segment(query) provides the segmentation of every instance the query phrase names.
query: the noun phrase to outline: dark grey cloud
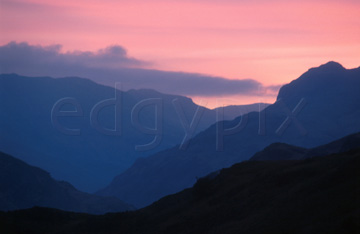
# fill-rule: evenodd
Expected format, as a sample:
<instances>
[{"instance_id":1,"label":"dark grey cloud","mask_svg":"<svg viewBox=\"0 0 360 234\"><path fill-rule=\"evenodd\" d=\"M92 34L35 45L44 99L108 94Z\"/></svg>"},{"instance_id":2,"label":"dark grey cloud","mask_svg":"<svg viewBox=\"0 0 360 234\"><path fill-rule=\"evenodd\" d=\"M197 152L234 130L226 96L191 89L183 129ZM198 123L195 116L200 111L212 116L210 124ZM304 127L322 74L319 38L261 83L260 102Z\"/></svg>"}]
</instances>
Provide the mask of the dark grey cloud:
<instances>
[{"instance_id":1,"label":"dark grey cloud","mask_svg":"<svg viewBox=\"0 0 360 234\"><path fill-rule=\"evenodd\" d=\"M127 51L121 46L112 46L93 52L75 51L73 52L61 53L61 45L43 46L36 46L25 43L11 42L0 47L0 73L17 73L22 75L35 76L47 76L58 77L75 76L87 78L104 85L114 86L115 82L120 82L124 90L145 88L154 89L164 93L194 96L243 95L258 95L265 92L267 88L260 83L252 79L234 80L198 74L178 72L170 72L155 70L144 69L148 63L128 56Z\"/></svg>"},{"instance_id":2,"label":"dark grey cloud","mask_svg":"<svg viewBox=\"0 0 360 234\"><path fill-rule=\"evenodd\" d=\"M0 47L0 54L1 70L7 72L7 70L19 69L23 69L30 72L37 69L45 70L49 68L64 67L93 67L112 68L142 66L146 63L127 56L127 52L123 47L115 45L93 52L73 51L75 52L59 53L62 47L61 45L41 46L36 46L23 43L10 42L10 43Z\"/></svg>"}]
</instances>

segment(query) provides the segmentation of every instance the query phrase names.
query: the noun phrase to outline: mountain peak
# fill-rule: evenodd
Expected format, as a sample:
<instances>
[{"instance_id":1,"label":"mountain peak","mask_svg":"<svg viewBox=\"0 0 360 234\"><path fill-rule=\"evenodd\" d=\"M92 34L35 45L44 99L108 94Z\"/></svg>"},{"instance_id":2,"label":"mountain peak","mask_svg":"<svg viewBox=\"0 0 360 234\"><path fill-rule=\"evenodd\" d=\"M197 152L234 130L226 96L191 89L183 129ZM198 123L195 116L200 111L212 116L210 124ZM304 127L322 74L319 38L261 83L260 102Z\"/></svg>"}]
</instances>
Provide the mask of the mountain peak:
<instances>
[{"instance_id":1,"label":"mountain peak","mask_svg":"<svg viewBox=\"0 0 360 234\"><path fill-rule=\"evenodd\" d=\"M339 63L332 61L330 61L325 64L323 64L318 67L311 68L306 72L299 77L288 84L284 85L279 91L278 95L277 100L281 99L286 100L292 99L294 102L298 102L300 96L303 98L325 97L330 93L337 93L340 88L345 89L353 87L354 83L360 82L359 80L354 79L355 75L349 70L345 68ZM359 74L360 70L356 71L356 73ZM348 86L350 82L352 85Z\"/></svg>"},{"instance_id":2,"label":"mountain peak","mask_svg":"<svg viewBox=\"0 0 360 234\"><path fill-rule=\"evenodd\" d=\"M329 71L338 70L345 70L345 68L339 63L334 61L330 61L325 64L320 65L318 68L318 69L331 70Z\"/></svg>"}]
</instances>

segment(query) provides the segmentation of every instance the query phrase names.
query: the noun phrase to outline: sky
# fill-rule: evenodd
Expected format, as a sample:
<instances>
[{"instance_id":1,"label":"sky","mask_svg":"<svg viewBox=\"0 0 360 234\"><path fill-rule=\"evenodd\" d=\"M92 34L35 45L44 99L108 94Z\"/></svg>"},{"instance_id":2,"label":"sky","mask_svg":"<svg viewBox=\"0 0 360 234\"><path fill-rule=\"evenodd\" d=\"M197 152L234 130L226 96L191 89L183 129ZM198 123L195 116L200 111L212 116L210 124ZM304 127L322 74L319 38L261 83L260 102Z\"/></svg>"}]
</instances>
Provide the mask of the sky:
<instances>
[{"instance_id":1,"label":"sky","mask_svg":"<svg viewBox=\"0 0 360 234\"><path fill-rule=\"evenodd\" d=\"M208 107L213 107L223 104L243 104L261 101L274 102L278 88L296 78L309 69L331 61L337 61L348 69L360 66L360 1L352 0L306 0L302 1L268 0L187 0L181 1L167 0L134 0L130 1L102 0L55 1L35 0L0 0L0 50L1 72L13 71L27 75L36 75L63 76L69 74L60 70L67 70L75 75L104 74L108 71L108 76L130 76L124 81L127 88L155 88L162 92L173 93L189 96L196 102L207 103ZM99 81L99 77L88 77L101 83L110 82L108 77L104 76L107 81ZM183 78L184 84L176 90ZM41 62L35 63L33 55ZM149 76L148 80L138 77ZM132 75L138 78L131 80ZM16 64L20 59L22 64Z\"/></svg>"}]
</instances>

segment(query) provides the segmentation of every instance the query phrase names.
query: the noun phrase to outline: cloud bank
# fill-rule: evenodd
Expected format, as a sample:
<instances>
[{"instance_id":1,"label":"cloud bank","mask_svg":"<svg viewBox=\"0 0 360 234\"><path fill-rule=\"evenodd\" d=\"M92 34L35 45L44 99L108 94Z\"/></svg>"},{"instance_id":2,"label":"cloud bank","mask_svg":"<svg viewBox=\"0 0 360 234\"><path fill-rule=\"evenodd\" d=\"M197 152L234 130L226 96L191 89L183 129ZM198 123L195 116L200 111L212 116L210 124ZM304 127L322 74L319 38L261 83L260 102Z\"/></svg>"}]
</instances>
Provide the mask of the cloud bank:
<instances>
[{"instance_id":1,"label":"cloud bank","mask_svg":"<svg viewBox=\"0 0 360 234\"><path fill-rule=\"evenodd\" d=\"M77 76L87 78L104 85L114 86L115 82L120 82L125 90L132 89L139 89L143 88L154 89L161 92L189 96L202 96L257 95L269 93L269 90L273 91L274 87L265 87L260 83L251 79L233 80L205 75L179 72L169 72L156 70L144 69L150 63L129 57L126 50L122 47L117 45L107 47L96 52L82 51L77 51L61 53L61 45L41 46L30 45L24 42L22 43L11 42L0 47L0 73L17 73L22 75L35 76L49 76L56 77Z\"/></svg>"}]
</instances>

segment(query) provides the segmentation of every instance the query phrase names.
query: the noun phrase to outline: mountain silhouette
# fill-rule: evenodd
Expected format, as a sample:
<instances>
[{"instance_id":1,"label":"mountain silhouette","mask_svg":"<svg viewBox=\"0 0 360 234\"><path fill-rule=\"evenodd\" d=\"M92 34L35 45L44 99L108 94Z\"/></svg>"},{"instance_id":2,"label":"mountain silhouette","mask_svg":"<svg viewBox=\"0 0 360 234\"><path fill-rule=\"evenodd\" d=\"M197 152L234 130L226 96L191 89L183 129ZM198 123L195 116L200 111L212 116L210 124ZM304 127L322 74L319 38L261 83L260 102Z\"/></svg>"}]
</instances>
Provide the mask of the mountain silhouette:
<instances>
[{"instance_id":1,"label":"mountain silhouette","mask_svg":"<svg viewBox=\"0 0 360 234\"><path fill-rule=\"evenodd\" d=\"M101 214L109 212L117 212L134 209L134 207L123 202L116 198L112 197L105 198L78 191L69 183L62 181L57 181L52 178L49 173L37 167L31 166L22 161L4 153L0 152L0 210L14 210L30 208L34 206L50 207L64 210L96 214Z\"/></svg>"},{"instance_id":2,"label":"mountain silhouette","mask_svg":"<svg viewBox=\"0 0 360 234\"><path fill-rule=\"evenodd\" d=\"M111 182L112 178L132 165L137 158L146 157L159 151L176 146L216 122L216 110L211 110L197 105L189 98L183 96L163 94L151 89L129 90L124 92L111 87L100 85L89 80L76 77L59 78L41 77L26 77L13 74L1 74L0 79L0 150L49 171L56 179L70 181L76 188L89 192L93 192L105 186ZM233 119L231 112L225 111L224 119ZM244 114L252 110L238 106ZM118 107L115 112L115 99ZM156 134L153 129L158 130Z\"/></svg>"},{"instance_id":3,"label":"mountain silhouette","mask_svg":"<svg viewBox=\"0 0 360 234\"><path fill-rule=\"evenodd\" d=\"M263 150L257 153L248 160L257 161L262 161L281 160L298 160L302 158L307 154L308 150L308 149L300 147L293 146L285 143L274 143L267 147Z\"/></svg>"},{"instance_id":4,"label":"mountain silhouette","mask_svg":"<svg viewBox=\"0 0 360 234\"><path fill-rule=\"evenodd\" d=\"M86 79L72 77L55 79L47 77L26 77L13 74L2 74L0 78L0 150L33 165L38 166L50 172L56 179L69 181L77 188L88 192L95 191L107 185L115 175L129 167L138 158L147 156L181 143L185 137L184 122L190 124L196 112L199 120L194 126L192 135L206 128L216 121L216 112L194 104L191 99L180 96L163 94L153 90L131 90L124 92L111 87L103 86ZM119 105L116 112L115 108L115 99ZM155 126L159 131L158 135L154 133ZM189 132L188 139L192 138ZM139 118L132 118L132 115Z\"/></svg>"},{"instance_id":5,"label":"mountain silhouette","mask_svg":"<svg viewBox=\"0 0 360 234\"><path fill-rule=\"evenodd\" d=\"M220 121L210 127L193 138L185 151L175 147L138 160L129 169L115 177L111 184L98 192L99 195L115 196L138 207L146 206L166 195L178 192L193 185L197 178L204 176L211 172L230 166L235 163L247 160L257 152L276 142L289 144L299 147L311 148L319 146L356 132L360 132L360 68L352 69L346 69L333 61L319 67L310 69L297 79L282 87L279 92L277 101L259 113L252 112L238 117L231 121Z\"/></svg>"},{"instance_id":6,"label":"mountain silhouette","mask_svg":"<svg viewBox=\"0 0 360 234\"><path fill-rule=\"evenodd\" d=\"M127 233L131 234L170 233L178 234L183 233L250 233L288 233L301 234L334 233L354 234L359 230L359 199L357 195L360 175L360 152L359 145L352 144L353 149L345 152L300 160L256 161L248 161L236 164L229 168L223 169L214 176L208 176L198 179L193 187L163 198L148 207L133 212L109 214L98 216L70 213L51 209L39 208L4 213L0 211L0 231L4 230L10 233L51 233L54 229L58 233ZM334 142L328 145L322 146L323 150L336 146L340 142ZM345 141L358 141L358 135L348 137ZM264 153L273 154L271 149L265 149ZM293 158L290 154L287 158Z\"/></svg>"},{"instance_id":7,"label":"mountain silhouette","mask_svg":"<svg viewBox=\"0 0 360 234\"><path fill-rule=\"evenodd\" d=\"M220 111L222 111L224 115L224 119L232 120L233 119L244 114L252 112L259 112L266 108L266 107L270 105L271 104L263 103L253 103L255 104L241 105L231 105L222 107L218 107L213 110Z\"/></svg>"},{"instance_id":8,"label":"mountain silhouette","mask_svg":"<svg viewBox=\"0 0 360 234\"><path fill-rule=\"evenodd\" d=\"M341 153L351 150L351 149L360 148L360 133L355 133L328 144L309 149L293 146L283 143L276 143L272 144L256 154L249 159L252 161L260 161L283 160L297 160L315 157L318 156L323 156L332 154Z\"/></svg>"}]
</instances>

